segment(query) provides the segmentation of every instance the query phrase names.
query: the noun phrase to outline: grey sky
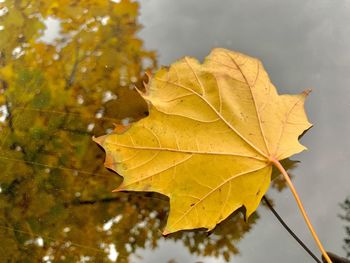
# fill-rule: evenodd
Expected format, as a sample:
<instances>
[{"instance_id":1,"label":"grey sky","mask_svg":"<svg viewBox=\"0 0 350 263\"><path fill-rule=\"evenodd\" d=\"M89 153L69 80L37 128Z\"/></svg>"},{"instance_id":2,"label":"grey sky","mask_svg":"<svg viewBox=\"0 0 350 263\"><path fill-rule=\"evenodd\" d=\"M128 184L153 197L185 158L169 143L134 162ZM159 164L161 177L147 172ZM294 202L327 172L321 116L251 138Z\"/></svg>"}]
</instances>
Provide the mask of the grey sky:
<instances>
[{"instance_id":1,"label":"grey sky","mask_svg":"<svg viewBox=\"0 0 350 263\"><path fill-rule=\"evenodd\" d=\"M139 33L148 49L154 49L158 52L160 64L169 64L187 54L202 59L214 47L224 47L243 52L261 59L273 82L277 86L280 93L297 93L307 88L313 89L306 106L309 117L314 126L301 140L310 150L294 157L302 162L294 172L296 176L294 181L312 221L327 250L343 255L342 243L345 233L342 221L336 216L341 212L339 205L350 193L349 157L350 151L350 73L350 1L341 0L335 1L327 0L309 1L297 0L293 1L285 0L223 0L219 1L209 0L142 0L141 5L141 13L140 22L146 27ZM271 214L263 208L258 208L262 217L252 232L248 234L240 244L241 255L231 261L236 263L245 262L312 262L312 260L280 226ZM302 239L312 248L315 253L319 253L303 221L290 192L287 190L282 193L270 193L274 198L277 210ZM156 258L167 260L178 257L179 262L194 262L200 259L190 255L182 245L165 242L157 251L143 252L144 262L153 262ZM202 262L222 262L221 259L211 261L207 258Z\"/></svg>"}]
</instances>

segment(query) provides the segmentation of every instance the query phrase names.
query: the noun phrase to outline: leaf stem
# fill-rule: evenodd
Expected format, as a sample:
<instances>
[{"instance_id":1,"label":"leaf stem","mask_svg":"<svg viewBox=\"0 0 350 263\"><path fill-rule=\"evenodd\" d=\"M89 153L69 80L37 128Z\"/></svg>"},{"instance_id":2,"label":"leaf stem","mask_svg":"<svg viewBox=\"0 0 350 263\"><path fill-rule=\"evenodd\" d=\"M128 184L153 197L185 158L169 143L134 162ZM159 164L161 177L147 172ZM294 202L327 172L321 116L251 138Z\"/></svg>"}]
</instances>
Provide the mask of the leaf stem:
<instances>
[{"instance_id":1,"label":"leaf stem","mask_svg":"<svg viewBox=\"0 0 350 263\"><path fill-rule=\"evenodd\" d=\"M323 255L327 262L328 263L332 263L332 262L327 253L323 247L314 229L306 212L301 201L297 192L292 182L291 181L289 176L284 168L280 163L279 161L274 158L271 158L271 162L276 166L283 175L295 199L299 208L308 227L316 243Z\"/></svg>"},{"instance_id":2,"label":"leaf stem","mask_svg":"<svg viewBox=\"0 0 350 263\"><path fill-rule=\"evenodd\" d=\"M303 248L317 263L322 263L317 257L317 256L313 254L311 250L305 245L303 241L299 239L299 238L289 227L284 221L281 217L273 207L271 203L269 201L264 195L263 198L263 199L266 204L270 210L281 224L287 231Z\"/></svg>"}]
</instances>

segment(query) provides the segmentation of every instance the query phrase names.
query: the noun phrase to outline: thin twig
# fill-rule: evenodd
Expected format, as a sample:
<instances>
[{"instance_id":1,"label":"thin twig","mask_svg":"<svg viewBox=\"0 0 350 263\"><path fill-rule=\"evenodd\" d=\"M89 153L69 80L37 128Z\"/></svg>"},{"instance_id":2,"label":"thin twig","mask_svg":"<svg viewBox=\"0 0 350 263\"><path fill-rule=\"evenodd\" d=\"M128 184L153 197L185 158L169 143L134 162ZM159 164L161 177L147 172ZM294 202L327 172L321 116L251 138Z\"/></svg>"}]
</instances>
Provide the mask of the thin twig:
<instances>
[{"instance_id":1,"label":"thin twig","mask_svg":"<svg viewBox=\"0 0 350 263\"><path fill-rule=\"evenodd\" d=\"M293 232L279 215L265 196L263 196L263 199L268 207L281 224L288 232L301 246L317 263L322 263L317 257L315 254L313 254L311 250L307 247L303 241L299 239L297 235Z\"/></svg>"}]
</instances>

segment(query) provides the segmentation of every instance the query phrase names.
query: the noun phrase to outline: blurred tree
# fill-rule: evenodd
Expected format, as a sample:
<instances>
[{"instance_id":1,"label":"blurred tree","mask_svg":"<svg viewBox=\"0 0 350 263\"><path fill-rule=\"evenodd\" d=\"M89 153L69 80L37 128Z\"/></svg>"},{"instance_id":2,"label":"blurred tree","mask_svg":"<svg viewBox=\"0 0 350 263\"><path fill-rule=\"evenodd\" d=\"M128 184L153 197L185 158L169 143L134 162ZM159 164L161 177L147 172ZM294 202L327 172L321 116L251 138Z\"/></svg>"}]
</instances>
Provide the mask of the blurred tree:
<instances>
[{"instance_id":1,"label":"blurred tree","mask_svg":"<svg viewBox=\"0 0 350 263\"><path fill-rule=\"evenodd\" d=\"M348 222L349 223L350 221L350 197L349 197L341 204L341 208L344 210L345 214L341 215L340 214L340 218ZM348 224L349 225L345 226L346 236L344 239L344 245L343 247L347 254L347 258L349 258L350 260L350 225Z\"/></svg>"},{"instance_id":2,"label":"blurred tree","mask_svg":"<svg viewBox=\"0 0 350 263\"><path fill-rule=\"evenodd\" d=\"M144 50L142 41L136 35L141 26L138 22L138 2L122 0L117 3L106 0L36 0L8 0L0 3L0 214L0 262L107 262L114 259L120 262L128 262L128 258L139 248L155 248L162 237L159 230L164 222L167 212L167 199L151 194L124 193L112 194L111 190L120 183L121 178L103 167L104 154L91 139L91 135L100 135L113 131L113 123L127 123L143 117L147 114L147 106L135 90L134 86L142 87L145 71L151 71L157 66L155 52ZM183 242L191 252L200 255L222 256L227 260L239 251L235 244L251 227L258 216L254 216L249 223L245 223L240 213L236 213L218 227L210 236L203 232L181 232L169 237ZM284 188L280 181L275 187Z\"/></svg>"}]
</instances>

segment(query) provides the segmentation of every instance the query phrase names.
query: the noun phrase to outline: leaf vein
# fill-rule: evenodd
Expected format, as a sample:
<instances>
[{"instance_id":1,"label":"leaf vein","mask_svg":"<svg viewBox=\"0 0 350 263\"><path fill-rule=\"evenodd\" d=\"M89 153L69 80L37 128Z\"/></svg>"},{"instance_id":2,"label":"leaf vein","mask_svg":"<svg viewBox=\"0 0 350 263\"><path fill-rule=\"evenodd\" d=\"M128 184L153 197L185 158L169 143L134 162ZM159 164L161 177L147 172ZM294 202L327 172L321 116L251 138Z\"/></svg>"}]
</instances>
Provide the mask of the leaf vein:
<instances>
[{"instance_id":1,"label":"leaf vein","mask_svg":"<svg viewBox=\"0 0 350 263\"><path fill-rule=\"evenodd\" d=\"M230 177L226 180L217 186L212 190L206 194L196 203L183 213L183 214L179 219L174 222L170 228L172 228L182 220L182 219L186 219L186 215L194 209L198 204L202 202L208 197L216 191L221 187L232 180L244 175L255 172L259 170L263 169L271 165L269 164L268 164L261 167L247 171L241 172L243 173L236 174Z\"/></svg>"},{"instance_id":2,"label":"leaf vein","mask_svg":"<svg viewBox=\"0 0 350 263\"><path fill-rule=\"evenodd\" d=\"M202 151L204 152L199 152L191 150L185 150L181 149L179 150L172 148L161 148L151 147L133 146L115 143L113 142L105 142L105 144L110 144L116 146L128 148L133 149L142 150L167 151L183 153L198 154L218 155L224 155L242 157L255 159L261 161L266 161L266 159L264 158L260 158L256 156L246 155L239 153L216 152L208 152Z\"/></svg>"},{"instance_id":3,"label":"leaf vein","mask_svg":"<svg viewBox=\"0 0 350 263\"><path fill-rule=\"evenodd\" d=\"M266 154L256 147L246 138L237 130L215 109L207 100L195 91L188 88L180 84L168 81L169 80L164 80L157 78L157 80L169 83L175 85L193 93L204 101L218 116L230 129L234 132L246 143L257 152L263 156L267 158L269 157Z\"/></svg>"},{"instance_id":4,"label":"leaf vein","mask_svg":"<svg viewBox=\"0 0 350 263\"><path fill-rule=\"evenodd\" d=\"M190 155L185 158L157 172L146 176L141 178L138 180L131 182L127 184L119 186L122 188L122 189L134 184L148 179L153 177L154 176L162 173L179 165L186 162L187 161L191 159L193 155Z\"/></svg>"},{"instance_id":5,"label":"leaf vein","mask_svg":"<svg viewBox=\"0 0 350 263\"><path fill-rule=\"evenodd\" d=\"M257 68L256 78L254 83L253 86L250 84L242 69L235 60L230 54L226 52L225 54L228 56L235 65L244 79L246 83L249 88L253 102L260 129L261 134L267 151L269 154L270 152L267 142L262 126L261 118L258 110L255 97L253 92L252 89L254 86L259 74L260 74L260 66L258 60L257 63L258 67Z\"/></svg>"}]
</instances>

